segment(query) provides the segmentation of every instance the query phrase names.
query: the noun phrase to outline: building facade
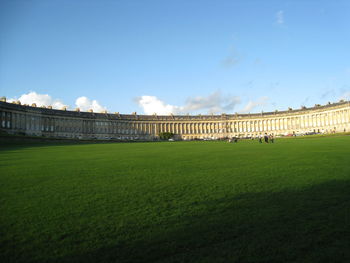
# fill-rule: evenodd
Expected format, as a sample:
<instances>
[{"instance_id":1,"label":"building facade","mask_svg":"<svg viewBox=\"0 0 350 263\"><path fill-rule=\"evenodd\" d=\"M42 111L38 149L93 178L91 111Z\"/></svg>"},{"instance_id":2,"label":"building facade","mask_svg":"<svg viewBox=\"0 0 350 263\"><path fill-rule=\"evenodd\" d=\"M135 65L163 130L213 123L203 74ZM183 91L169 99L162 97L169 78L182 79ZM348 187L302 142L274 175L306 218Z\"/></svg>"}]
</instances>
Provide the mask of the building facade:
<instances>
[{"instance_id":1,"label":"building facade","mask_svg":"<svg viewBox=\"0 0 350 263\"><path fill-rule=\"evenodd\" d=\"M298 134L312 132L329 133L350 131L350 101L345 101L323 105L315 105L315 107L292 110L250 114L194 115L172 115L168 116L127 114L111 113L101 113L74 111L52 109L51 107L38 107L34 105L23 105L18 101L14 103L8 103L4 97L0 102L0 130L4 133L57 138L134 140L156 140L161 132L169 132L174 133L176 138L185 140L198 139L216 139L230 137L254 137L265 133L277 135Z\"/></svg>"}]
</instances>

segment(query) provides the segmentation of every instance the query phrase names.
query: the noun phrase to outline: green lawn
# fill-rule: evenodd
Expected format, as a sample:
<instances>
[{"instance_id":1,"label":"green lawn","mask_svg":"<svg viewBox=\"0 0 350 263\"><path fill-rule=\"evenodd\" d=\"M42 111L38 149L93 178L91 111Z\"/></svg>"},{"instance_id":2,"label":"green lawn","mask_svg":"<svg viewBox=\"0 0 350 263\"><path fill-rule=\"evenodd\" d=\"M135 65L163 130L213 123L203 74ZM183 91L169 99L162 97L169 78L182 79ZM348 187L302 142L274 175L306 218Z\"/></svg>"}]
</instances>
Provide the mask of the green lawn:
<instances>
[{"instance_id":1,"label":"green lawn","mask_svg":"<svg viewBox=\"0 0 350 263\"><path fill-rule=\"evenodd\" d=\"M260 144L256 141L241 141L236 144L220 142L109 143L85 144L70 143L0 143L0 262L265 262L350 262L350 136L334 136L336 137L279 139L273 144Z\"/></svg>"}]
</instances>

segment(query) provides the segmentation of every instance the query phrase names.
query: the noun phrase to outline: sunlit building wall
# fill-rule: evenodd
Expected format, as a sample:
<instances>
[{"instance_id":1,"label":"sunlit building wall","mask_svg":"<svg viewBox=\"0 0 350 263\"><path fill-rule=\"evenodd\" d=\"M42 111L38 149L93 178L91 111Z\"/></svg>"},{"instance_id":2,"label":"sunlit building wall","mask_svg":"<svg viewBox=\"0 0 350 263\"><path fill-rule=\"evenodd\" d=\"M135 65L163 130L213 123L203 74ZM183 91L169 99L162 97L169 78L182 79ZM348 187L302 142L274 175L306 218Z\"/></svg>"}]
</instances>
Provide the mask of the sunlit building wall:
<instances>
[{"instance_id":1,"label":"sunlit building wall","mask_svg":"<svg viewBox=\"0 0 350 263\"><path fill-rule=\"evenodd\" d=\"M0 102L0 128L3 133L58 138L93 139L142 140L156 140L162 132L170 132L175 134L175 138L187 140L196 139L215 139L229 137L254 137L265 133L277 135L300 134L311 132L322 133L334 133L350 131L350 101L344 101L323 105L316 105L310 108L303 108L295 110L290 109L286 111L265 112L252 114L191 115L172 115L168 116L148 115L109 113L82 112L78 109L71 111L65 109L57 110L50 107L38 107L34 105L21 105L19 101L9 104L4 97Z\"/></svg>"}]
</instances>

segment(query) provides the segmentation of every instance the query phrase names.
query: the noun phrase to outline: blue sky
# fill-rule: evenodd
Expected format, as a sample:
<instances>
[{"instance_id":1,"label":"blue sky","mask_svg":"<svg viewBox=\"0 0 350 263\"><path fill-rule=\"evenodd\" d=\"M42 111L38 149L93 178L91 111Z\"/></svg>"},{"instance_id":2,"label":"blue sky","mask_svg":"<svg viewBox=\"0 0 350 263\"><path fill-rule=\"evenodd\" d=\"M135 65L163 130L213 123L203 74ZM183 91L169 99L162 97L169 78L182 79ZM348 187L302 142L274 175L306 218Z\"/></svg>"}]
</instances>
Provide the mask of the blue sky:
<instances>
[{"instance_id":1,"label":"blue sky","mask_svg":"<svg viewBox=\"0 0 350 263\"><path fill-rule=\"evenodd\" d=\"M298 108L302 105L311 106L350 97L350 1L175 1L97 1L85 0L37 1L1 0L0 5L0 96L15 99L34 99L41 100L43 94L49 95L42 103L58 101L70 107L92 108L95 100L96 110L105 109L111 112L129 113L134 112L151 114L156 111L160 114L174 113L179 114L253 112L282 110L288 107Z\"/></svg>"}]
</instances>

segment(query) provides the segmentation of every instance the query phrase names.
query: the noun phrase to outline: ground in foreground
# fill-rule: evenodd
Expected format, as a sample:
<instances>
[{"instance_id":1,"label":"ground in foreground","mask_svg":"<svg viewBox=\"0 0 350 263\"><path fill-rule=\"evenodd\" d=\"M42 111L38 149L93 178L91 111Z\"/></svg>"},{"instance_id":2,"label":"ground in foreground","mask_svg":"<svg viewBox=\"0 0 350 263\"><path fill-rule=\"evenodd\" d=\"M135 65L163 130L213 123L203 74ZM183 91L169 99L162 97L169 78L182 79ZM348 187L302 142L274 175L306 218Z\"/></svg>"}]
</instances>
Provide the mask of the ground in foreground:
<instances>
[{"instance_id":1,"label":"ground in foreground","mask_svg":"<svg viewBox=\"0 0 350 263\"><path fill-rule=\"evenodd\" d=\"M350 232L350 200L349 196L350 182L350 136L323 138L278 140L273 144L260 144L255 141L241 141L235 145L222 142L200 142L77 144L2 144L0 150L0 262L239 262L350 262L350 253L348 249Z\"/></svg>"}]
</instances>

